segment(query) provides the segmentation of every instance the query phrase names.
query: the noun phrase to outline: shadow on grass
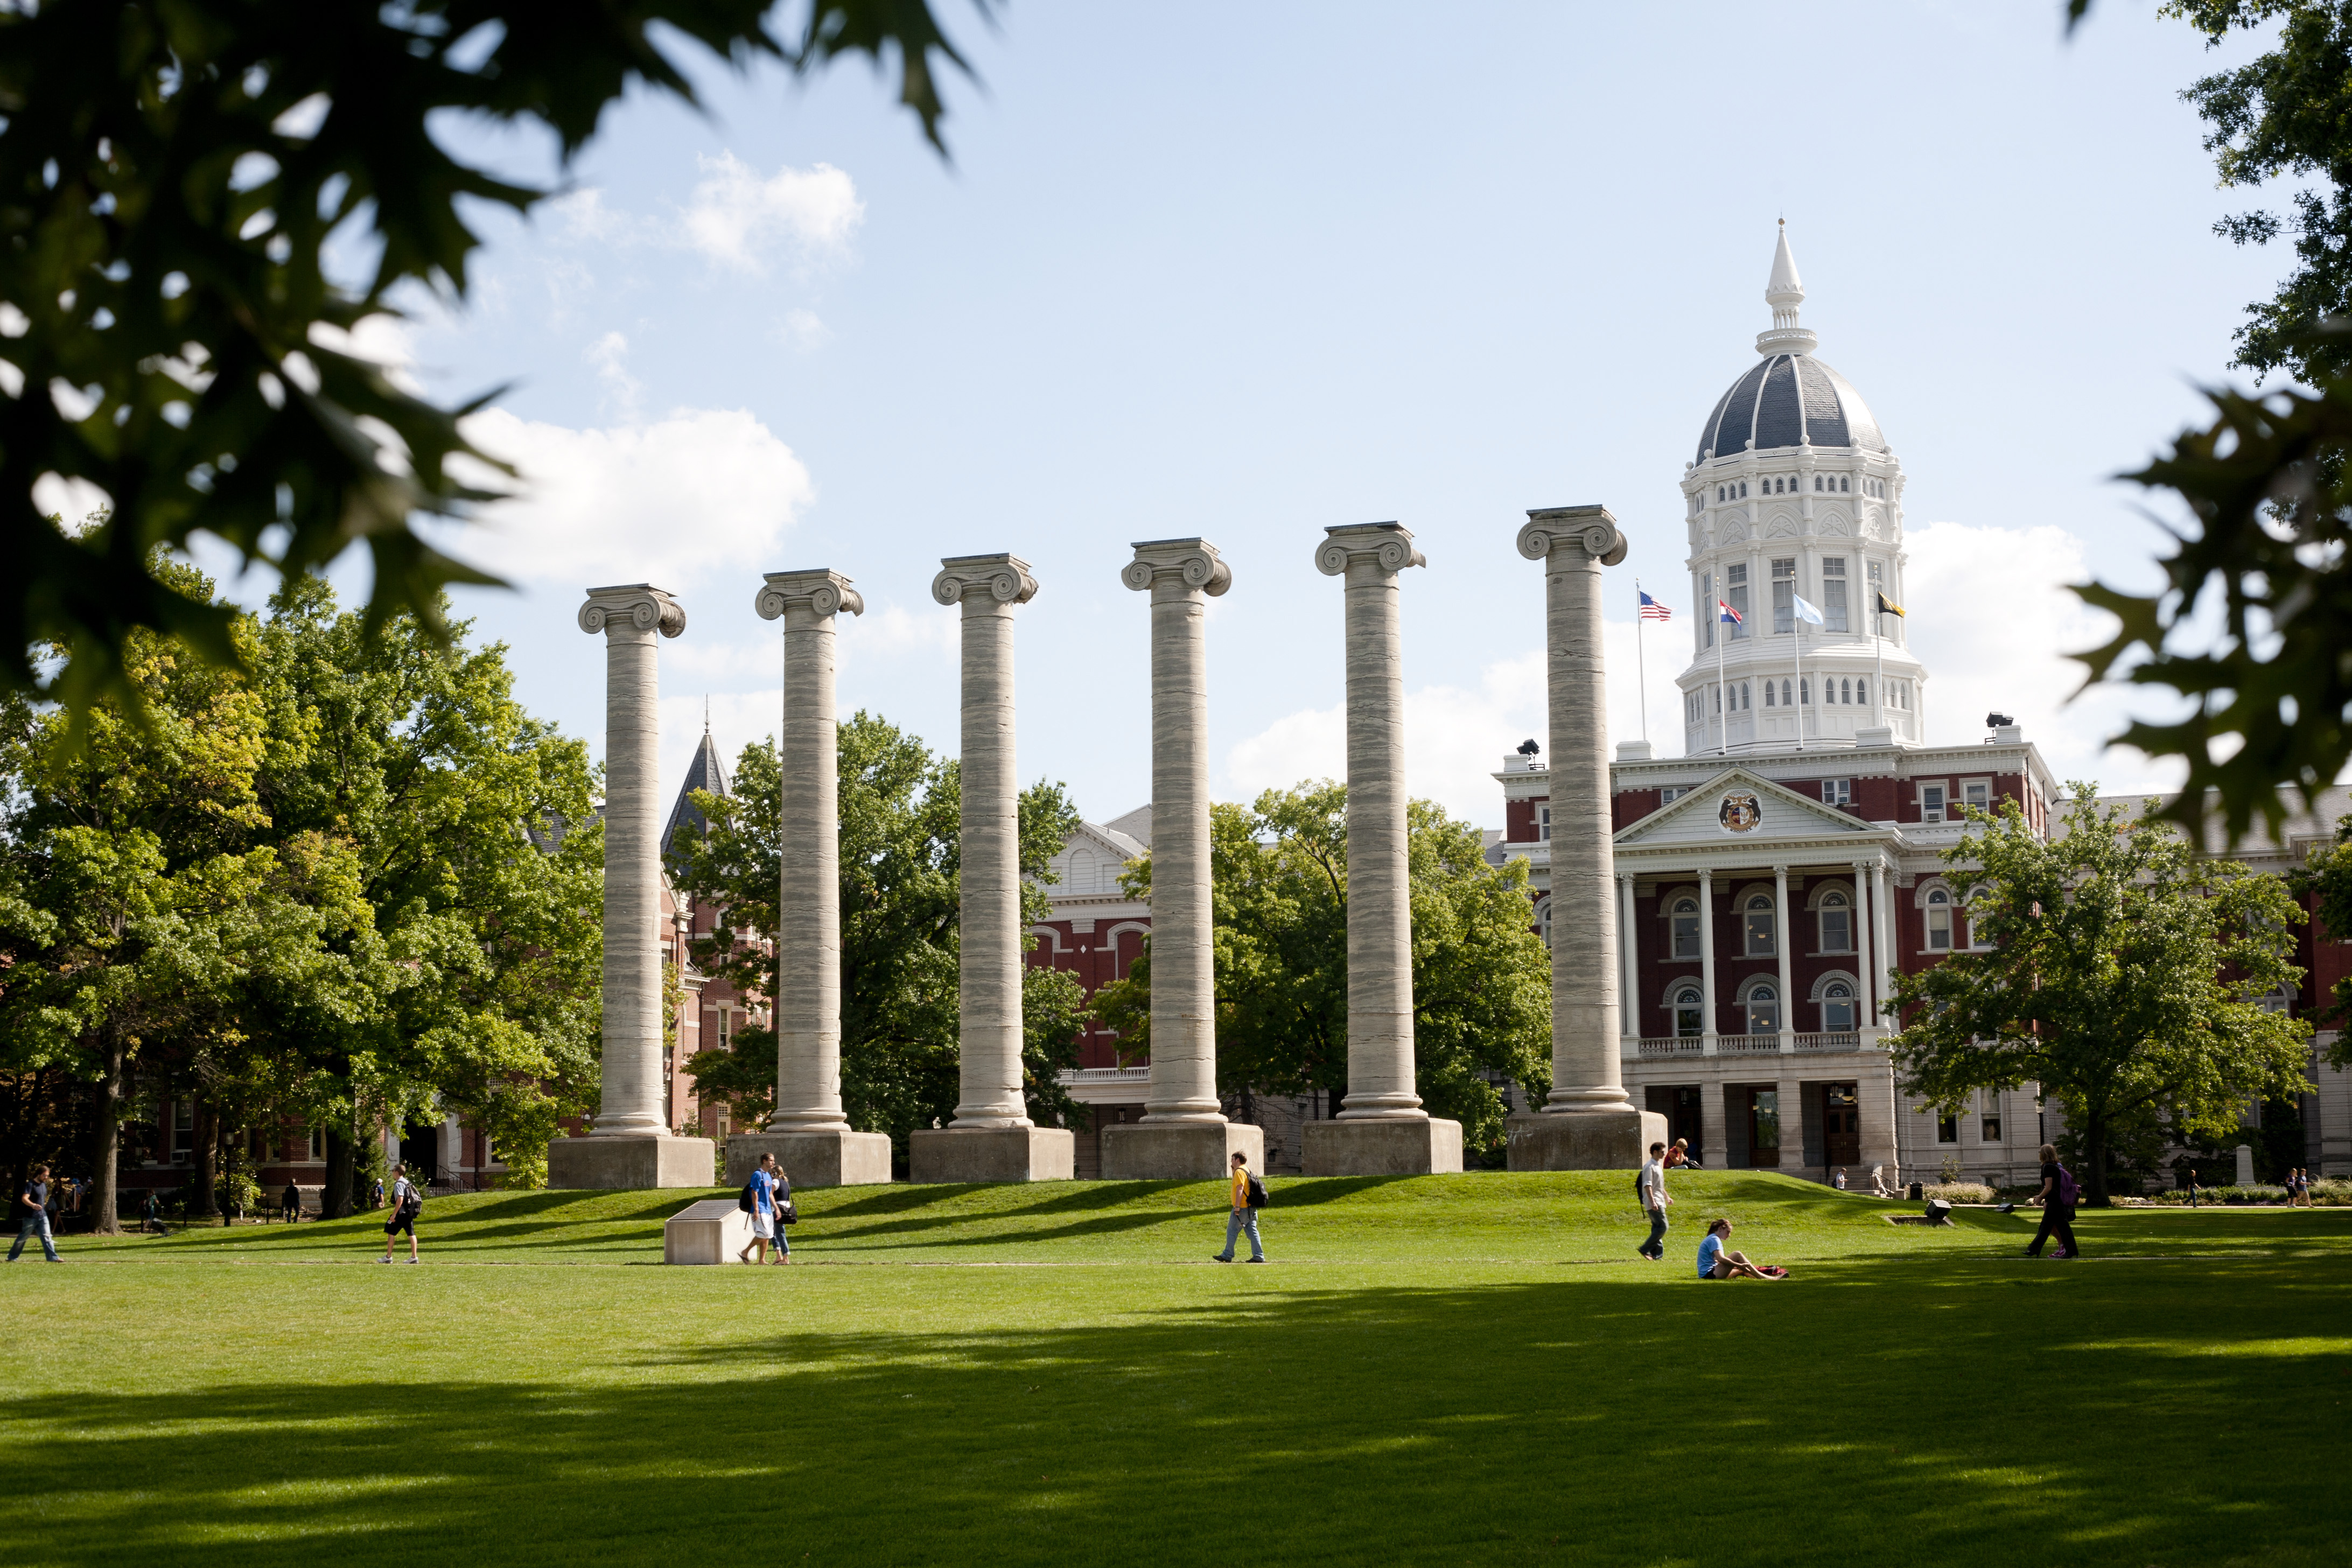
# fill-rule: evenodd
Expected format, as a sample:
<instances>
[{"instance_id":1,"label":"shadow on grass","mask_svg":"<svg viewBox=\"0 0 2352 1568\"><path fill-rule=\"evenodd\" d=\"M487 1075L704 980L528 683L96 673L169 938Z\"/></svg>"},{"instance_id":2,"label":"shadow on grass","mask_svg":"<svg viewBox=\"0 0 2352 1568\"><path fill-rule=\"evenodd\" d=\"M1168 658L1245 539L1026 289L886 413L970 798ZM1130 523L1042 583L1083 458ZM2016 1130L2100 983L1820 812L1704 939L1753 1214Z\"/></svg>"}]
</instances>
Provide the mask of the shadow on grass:
<instances>
[{"instance_id":1,"label":"shadow on grass","mask_svg":"<svg viewBox=\"0 0 2352 1568\"><path fill-rule=\"evenodd\" d=\"M2224 1563L2259 1541L2266 1564L2320 1563L2337 1542L2329 1479L2352 1454L2341 1407L2347 1365L2275 1341L2282 1312L2341 1316L2345 1295L2271 1268L2153 1286L2059 1274L2024 1299L2011 1281L1940 1280L1937 1300L1880 1282L1873 1331L1801 1286L1655 1289L1602 1281L1337 1292L1281 1288L1276 1276L1234 1272L1229 1299L1171 1299L1088 1329L804 1332L753 1328L557 1381L419 1381L317 1388L259 1377L187 1393L56 1395L1 1401L0 1455L48 1479L38 1502L0 1515L0 1561L248 1565L478 1562L667 1561L698 1542L736 1540L761 1556L828 1563ZM2158 1489L2113 1445L2175 1428L2259 1447L2284 1425L2296 1433L2296 1463L2172 1467Z\"/></svg>"}]
</instances>

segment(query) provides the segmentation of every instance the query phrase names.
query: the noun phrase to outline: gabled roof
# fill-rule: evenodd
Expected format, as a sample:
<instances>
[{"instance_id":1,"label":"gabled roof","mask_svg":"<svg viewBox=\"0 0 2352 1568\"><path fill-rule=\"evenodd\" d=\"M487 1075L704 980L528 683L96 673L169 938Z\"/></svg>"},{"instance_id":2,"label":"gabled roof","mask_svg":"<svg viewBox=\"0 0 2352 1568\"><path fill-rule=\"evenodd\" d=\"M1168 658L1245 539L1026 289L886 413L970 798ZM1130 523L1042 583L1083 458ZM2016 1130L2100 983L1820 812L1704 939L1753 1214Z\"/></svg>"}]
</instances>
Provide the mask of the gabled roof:
<instances>
[{"instance_id":1,"label":"gabled roof","mask_svg":"<svg viewBox=\"0 0 2352 1568\"><path fill-rule=\"evenodd\" d=\"M1893 833L1737 765L1685 792L1676 801L1619 831L1612 839L1618 850L1732 846L1792 838L1812 840L1832 837L1849 837L1863 842L1890 840ZM1753 796L1760 818L1753 828L1735 833L1724 824L1725 800L1735 794Z\"/></svg>"},{"instance_id":2,"label":"gabled roof","mask_svg":"<svg viewBox=\"0 0 2352 1568\"><path fill-rule=\"evenodd\" d=\"M702 738L690 763L663 834L662 849L667 856L673 837L682 825L690 826L697 832L708 831L708 821L691 800L692 792L699 790L723 797L730 794L722 761L707 723Z\"/></svg>"}]
</instances>

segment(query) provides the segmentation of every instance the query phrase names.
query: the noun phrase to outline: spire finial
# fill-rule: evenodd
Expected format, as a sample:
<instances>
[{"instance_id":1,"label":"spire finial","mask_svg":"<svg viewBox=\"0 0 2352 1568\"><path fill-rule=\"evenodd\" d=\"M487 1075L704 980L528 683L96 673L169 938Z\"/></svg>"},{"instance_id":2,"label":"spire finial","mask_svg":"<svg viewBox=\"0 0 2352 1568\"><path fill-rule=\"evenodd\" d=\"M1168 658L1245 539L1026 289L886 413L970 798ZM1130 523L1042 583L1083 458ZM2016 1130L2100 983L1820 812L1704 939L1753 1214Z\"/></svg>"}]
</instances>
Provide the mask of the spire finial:
<instances>
[{"instance_id":1,"label":"spire finial","mask_svg":"<svg viewBox=\"0 0 2352 1568\"><path fill-rule=\"evenodd\" d=\"M1758 353L1767 355L1811 353L1817 344L1817 335L1799 324L1799 308L1805 296L1787 238L1785 216L1779 220L1775 252L1765 297L1773 312L1773 327L1757 337Z\"/></svg>"},{"instance_id":2,"label":"spire finial","mask_svg":"<svg viewBox=\"0 0 2352 1568\"><path fill-rule=\"evenodd\" d=\"M705 722L704 726L706 737L709 734L711 723L710 715L710 696L706 693L705 701Z\"/></svg>"}]
</instances>

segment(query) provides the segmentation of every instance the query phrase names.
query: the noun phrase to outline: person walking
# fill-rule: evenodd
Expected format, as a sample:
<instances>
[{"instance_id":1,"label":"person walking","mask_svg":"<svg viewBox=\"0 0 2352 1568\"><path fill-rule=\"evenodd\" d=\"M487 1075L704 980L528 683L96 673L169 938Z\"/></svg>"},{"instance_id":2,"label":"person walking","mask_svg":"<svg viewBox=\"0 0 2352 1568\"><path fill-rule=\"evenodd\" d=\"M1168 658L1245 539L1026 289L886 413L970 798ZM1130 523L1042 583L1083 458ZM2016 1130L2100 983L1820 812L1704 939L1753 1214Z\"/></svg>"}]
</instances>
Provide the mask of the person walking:
<instances>
[{"instance_id":1,"label":"person walking","mask_svg":"<svg viewBox=\"0 0 2352 1568\"><path fill-rule=\"evenodd\" d=\"M404 1231L411 1249L407 1263L416 1264L419 1260L415 1222L420 1216L423 1200L421 1192L408 1177L404 1164L395 1164L393 1170L392 1210L383 1228L386 1238L384 1252L380 1261L389 1265L393 1260L396 1237Z\"/></svg>"},{"instance_id":2,"label":"person walking","mask_svg":"<svg viewBox=\"0 0 2352 1568\"><path fill-rule=\"evenodd\" d=\"M290 1178L281 1196L281 1208L288 1223L294 1223L299 1219L301 1209L301 1195L298 1185Z\"/></svg>"},{"instance_id":3,"label":"person walking","mask_svg":"<svg viewBox=\"0 0 2352 1568\"><path fill-rule=\"evenodd\" d=\"M1257 1215L1265 1199L1265 1185L1247 1171L1245 1154L1237 1151L1231 1155L1231 1209L1223 1250L1213 1258L1220 1263L1233 1263L1237 1237L1245 1232L1254 1252L1247 1262L1263 1265L1265 1259L1260 1237Z\"/></svg>"},{"instance_id":4,"label":"person walking","mask_svg":"<svg viewBox=\"0 0 2352 1568\"><path fill-rule=\"evenodd\" d=\"M1664 1181L1666 1145L1662 1142L1654 1142L1649 1145L1649 1158L1642 1167L1637 1181L1637 1195L1651 1224L1650 1237L1637 1248L1637 1254L1654 1261L1662 1260L1664 1255L1664 1239L1668 1228L1666 1207L1673 1202L1666 1193Z\"/></svg>"},{"instance_id":5,"label":"person walking","mask_svg":"<svg viewBox=\"0 0 2352 1568\"><path fill-rule=\"evenodd\" d=\"M2078 1258L2080 1250L2071 1226L2080 1190L2074 1177L2058 1161L2055 1146L2047 1142L2041 1147L2042 1188L2028 1202L2043 1209L2040 1228L2025 1250L2025 1257L2040 1258L2045 1243L2054 1235L2060 1244L2059 1258Z\"/></svg>"},{"instance_id":6,"label":"person walking","mask_svg":"<svg viewBox=\"0 0 2352 1568\"><path fill-rule=\"evenodd\" d=\"M30 1178L21 1188L16 1200L19 1226L17 1237L5 1259L12 1263L17 1259L28 1241L37 1233L47 1261L53 1263L62 1261L54 1245L47 1207L50 1200L49 1166L43 1164L35 1167Z\"/></svg>"},{"instance_id":7,"label":"person walking","mask_svg":"<svg viewBox=\"0 0 2352 1568\"><path fill-rule=\"evenodd\" d=\"M384 1188L381 1178L372 1182L370 1192L369 1206L372 1211L383 1207L384 1196ZM405 1167L395 1165L394 1173L396 1178L404 1171Z\"/></svg>"},{"instance_id":8,"label":"person walking","mask_svg":"<svg viewBox=\"0 0 2352 1568\"><path fill-rule=\"evenodd\" d=\"M159 1236L169 1237L169 1229L163 1217L162 1205L157 1190L152 1187L145 1190L141 1209L142 1231L151 1225Z\"/></svg>"},{"instance_id":9,"label":"person walking","mask_svg":"<svg viewBox=\"0 0 2352 1568\"><path fill-rule=\"evenodd\" d=\"M738 1254L740 1262L755 1265L766 1261L767 1247L772 1239L781 1247L778 1206L775 1199L776 1181L776 1162L772 1152L761 1153L746 1189L751 1201L752 1238Z\"/></svg>"}]
</instances>

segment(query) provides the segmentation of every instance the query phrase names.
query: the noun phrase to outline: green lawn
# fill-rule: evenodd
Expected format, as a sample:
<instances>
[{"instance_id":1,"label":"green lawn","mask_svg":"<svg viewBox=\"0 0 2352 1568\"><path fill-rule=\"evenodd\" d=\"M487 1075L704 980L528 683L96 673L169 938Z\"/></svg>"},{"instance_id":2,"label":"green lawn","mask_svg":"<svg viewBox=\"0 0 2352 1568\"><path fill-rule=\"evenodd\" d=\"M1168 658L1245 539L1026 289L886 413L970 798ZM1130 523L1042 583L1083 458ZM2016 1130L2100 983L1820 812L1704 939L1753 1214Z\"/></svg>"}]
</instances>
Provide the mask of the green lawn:
<instances>
[{"instance_id":1,"label":"green lawn","mask_svg":"<svg viewBox=\"0 0 2352 1568\"><path fill-rule=\"evenodd\" d=\"M22 1344L0 1415L0 1462L19 1479L0 1524L0 1563L582 1563L616 1562L1396 1563L2336 1564L2347 1556L2341 1476L2352 1449L2352 1210L2126 1211L2085 1218L2082 1263L2019 1260L2028 1221L1968 1212L1948 1231L1887 1226L1885 1205L1744 1173L1680 1177L1668 1263L1639 1261L1628 1174L1280 1182L1264 1225L1276 1266L1219 1268L1221 1184L857 1189L803 1194L793 1269L658 1268L660 1220L699 1194L495 1194L435 1201L424 1225L426 1267L380 1268L369 1221L65 1243L72 1263L0 1273ZM1738 1219L1737 1247L1795 1268L1786 1284L1700 1285L1690 1275L1702 1215Z\"/></svg>"}]
</instances>

